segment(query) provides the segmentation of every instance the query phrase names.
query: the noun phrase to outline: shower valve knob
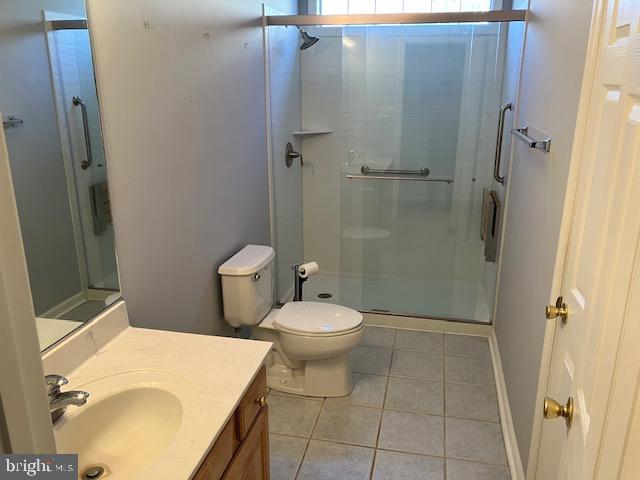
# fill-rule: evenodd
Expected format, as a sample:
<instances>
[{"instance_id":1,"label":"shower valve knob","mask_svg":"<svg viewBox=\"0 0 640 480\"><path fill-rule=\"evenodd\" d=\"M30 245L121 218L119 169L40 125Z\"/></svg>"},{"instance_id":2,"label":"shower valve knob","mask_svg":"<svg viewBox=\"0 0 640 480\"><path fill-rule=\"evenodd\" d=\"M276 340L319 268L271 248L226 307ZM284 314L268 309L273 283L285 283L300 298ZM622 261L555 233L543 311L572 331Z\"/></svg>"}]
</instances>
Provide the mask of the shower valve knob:
<instances>
[{"instance_id":1,"label":"shower valve knob","mask_svg":"<svg viewBox=\"0 0 640 480\"><path fill-rule=\"evenodd\" d=\"M287 142L285 149L285 163L288 168L293 164L293 160L300 157L301 165L303 167L303 158L301 153L294 150L291 142Z\"/></svg>"}]
</instances>

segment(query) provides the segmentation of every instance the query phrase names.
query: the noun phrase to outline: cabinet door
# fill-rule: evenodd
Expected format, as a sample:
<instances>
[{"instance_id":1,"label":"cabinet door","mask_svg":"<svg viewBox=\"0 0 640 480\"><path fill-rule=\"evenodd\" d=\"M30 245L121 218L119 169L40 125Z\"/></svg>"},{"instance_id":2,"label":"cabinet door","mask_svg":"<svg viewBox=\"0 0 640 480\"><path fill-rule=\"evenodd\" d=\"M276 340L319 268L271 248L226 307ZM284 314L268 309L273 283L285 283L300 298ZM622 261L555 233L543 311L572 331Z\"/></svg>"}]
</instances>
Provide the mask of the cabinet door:
<instances>
[{"instance_id":1,"label":"cabinet door","mask_svg":"<svg viewBox=\"0 0 640 480\"><path fill-rule=\"evenodd\" d=\"M233 416L228 422L220 436L208 454L194 478L194 480L219 480L222 476L229 463L233 457L239 442L236 437L235 430L235 420Z\"/></svg>"},{"instance_id":2,"label":"cabinet door","mask_svg":"<svg viewBox=\"0 0 640 480\"><path fill-rule=\"evenodd\" d=\"M237 451L227 470L222 480L269 480L270 476L269 471L269 448L268 425L268 406L265 405L259 412L254 422L244 440Z\"/></svg>"},{"instance_id":3,"label":"cabinet door","mask_svg":"<svg viewBox=\"0 0 640 480\"><path fill-rule=\"evenodd\" d=\"M237 409L237 413L239 437L240 441L246 436L258 413L264 404L267 390L266 381L266 369L263 365L256 377L242 399Z\"/></svg>"}]
</instances>

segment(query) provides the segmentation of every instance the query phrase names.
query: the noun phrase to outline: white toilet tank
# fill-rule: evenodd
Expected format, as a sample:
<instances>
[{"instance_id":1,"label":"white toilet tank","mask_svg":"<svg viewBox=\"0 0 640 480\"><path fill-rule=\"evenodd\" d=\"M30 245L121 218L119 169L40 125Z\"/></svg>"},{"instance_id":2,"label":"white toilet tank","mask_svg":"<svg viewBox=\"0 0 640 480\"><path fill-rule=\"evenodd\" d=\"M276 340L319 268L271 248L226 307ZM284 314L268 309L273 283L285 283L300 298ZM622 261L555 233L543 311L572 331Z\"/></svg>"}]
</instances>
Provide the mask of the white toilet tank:
<instances>
[{"instance_id":1,"label":"white toilet tank","mask_svg":"<svg viewBox=\"0 0 640 480\"><path fill-rule=\"evenodd\" d=\"M248 245L219 266L218 272L221 276L222 282L224 316L227 323L234 327L249 326L257 325L268 313L272 309L273 295L273 260L276 254L271 246Z\"/></svg>"}]
</instances>

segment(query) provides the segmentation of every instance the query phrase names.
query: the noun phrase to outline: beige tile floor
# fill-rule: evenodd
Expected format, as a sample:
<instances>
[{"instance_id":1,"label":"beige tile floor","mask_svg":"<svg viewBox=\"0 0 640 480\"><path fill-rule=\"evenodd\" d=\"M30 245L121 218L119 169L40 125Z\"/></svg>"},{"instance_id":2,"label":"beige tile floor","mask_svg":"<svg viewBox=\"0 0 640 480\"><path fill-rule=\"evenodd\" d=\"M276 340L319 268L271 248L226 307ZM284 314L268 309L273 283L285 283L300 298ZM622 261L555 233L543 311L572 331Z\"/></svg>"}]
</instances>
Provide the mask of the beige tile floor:
<instances>
[{"instance_id":1,"label":"beige tile floor","mask_svg":"<svg viewBox=\"0 0 640 480\"><path fill-rule=\"evenodd\" d=\"M349 396L335 399L311 398L284 394L273 390L269 392L270 422L271 480L307 479L312 480L384 480L510 480L499 418L497 401L488 342L485 338L374 327L366 327L363 342L351 354L355 387Z\"/></svg>"}]
</instances>

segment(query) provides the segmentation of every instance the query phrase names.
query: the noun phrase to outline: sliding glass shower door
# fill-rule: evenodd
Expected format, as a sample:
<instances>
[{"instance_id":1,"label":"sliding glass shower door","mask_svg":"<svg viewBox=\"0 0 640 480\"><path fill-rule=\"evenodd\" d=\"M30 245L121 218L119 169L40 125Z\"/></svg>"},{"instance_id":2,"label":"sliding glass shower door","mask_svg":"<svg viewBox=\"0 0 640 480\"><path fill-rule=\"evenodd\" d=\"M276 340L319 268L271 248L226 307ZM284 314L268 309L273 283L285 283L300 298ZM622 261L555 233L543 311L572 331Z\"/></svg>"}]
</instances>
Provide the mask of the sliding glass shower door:
<instances>
[{"instance_id":1,"label":"sliding glass shower door","mask_svg":"<svg viewBox=\"0 0 640 480\"><path fill-rule=\"evenodd\" d=\"M521 28L499 23L305 27L308 33L321 39L312 47L301 52L300 61L300 140L305 165L302 169L302 248L304 261L317 260L322 270L305 284L305 300L335 302L365 311L483 322L490 322L495 281L495 257L487 252L487 228L495 228L499 213L487 223L488 199L494 199L491 208L499 207L503 187L492 179L499 105L514 95L517 65L520 52Z\"/></svg>"}]
</instances>

